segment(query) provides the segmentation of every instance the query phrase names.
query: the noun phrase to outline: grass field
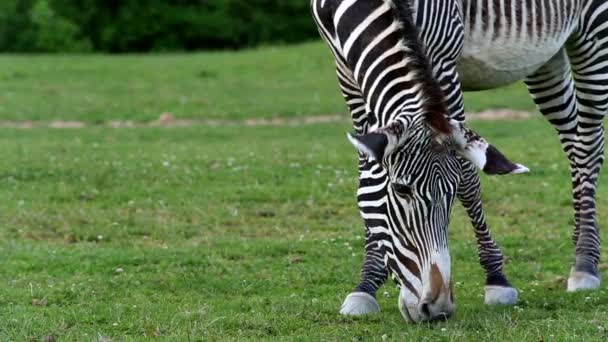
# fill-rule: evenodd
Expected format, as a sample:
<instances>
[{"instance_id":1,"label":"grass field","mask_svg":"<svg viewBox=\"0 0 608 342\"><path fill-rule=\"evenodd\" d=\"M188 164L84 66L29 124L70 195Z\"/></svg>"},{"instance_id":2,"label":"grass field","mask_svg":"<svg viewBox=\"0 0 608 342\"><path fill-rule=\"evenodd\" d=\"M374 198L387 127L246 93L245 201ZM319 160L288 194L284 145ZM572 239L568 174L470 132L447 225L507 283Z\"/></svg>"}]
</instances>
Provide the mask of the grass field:
<instances>
[{"instance_id":1,"label":"grass field","mask_svg":"<svg viewBox=\"0 0 608 342\"><path fill-rule=\"evenodd\" d=\"M185 55L79 56L22 56L0 55L0 120L76 120L94 123L111 120L152 121L164 112L173 112L177 118L229 119L286 117L335 114L344 112L344 103L338 91L332 59L327 48L321 42L284 48L266 48L238 53L208 53ZM469 110L476 111L483 109L506 106L516 109L534 109L526 91L519 85L485 94L470 94Z\"/></svg>"},{"instance_id":2,"label":"grass field","mask_svg":"<svg viewBox=\"0 0 608 342\"><path fill-rule=\"evenodd\" d=\"M517 121L476 121L471 124L511 158L530 167L533 172L524 176L483 177L485 203L493 233L508 258L506 272L521 293L517 307L488 307L483 304L483 272L478 264L473 234L462 209L457 204L450 229L457 307L456 317L446 323L414 325L404 323L397 309L397 292L392 282L380 291L381 314L360 318L346 318L337 314L341 301L357 282L362 257L362 223L355 204L356 178L355 153L343 134L350 129L346 122L292 127L214 127L112 129L101 127L78 129L0 129L0 213L0 259L0 341L40 341L53 336L60 341L151 341L386 341L448 340L457 341L600 341L608 339L608 294L605 286L597 292L569 294L564 289L572 258L569 172L553 130L540 118ZM183 118L217 118L282 117L343 112L327 56L320 44L246 52L236 55L222 54L146 57L50 57L0 56L0 120L81 120L93 123L114 119L154 120L164 110ZM522 110L531 106L521 86L468 97L469 108L479 109L510 104ZM604 185L599 190L599 221L607 219L608 191ZM182 95L190 100L179 103Z\"/></svg>"}]
</instances>

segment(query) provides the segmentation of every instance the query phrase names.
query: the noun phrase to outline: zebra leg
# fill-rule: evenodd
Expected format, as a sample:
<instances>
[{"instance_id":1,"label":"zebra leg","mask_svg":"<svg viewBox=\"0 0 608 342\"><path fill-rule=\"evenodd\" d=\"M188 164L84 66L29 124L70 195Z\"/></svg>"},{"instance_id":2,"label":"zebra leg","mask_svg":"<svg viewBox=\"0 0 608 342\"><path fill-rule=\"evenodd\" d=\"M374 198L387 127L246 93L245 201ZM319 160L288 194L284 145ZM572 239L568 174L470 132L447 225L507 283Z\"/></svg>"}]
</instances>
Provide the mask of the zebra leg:
<instances>
[{"instance_id":1,"label":"zebra leg","mask_svg":"<svg viewBox=\"0 0 608 342\"><path fill-rule=\"evenodd\" d=\"M383 196L384 187L380 190L367 190L377 188L378 185L386 184L386 175L384 171L376 162L368 161L366 157L359 156L359 178L360 182L358 194L358 199L360 210L365 222L365 235L366 239L365 252L365 258L361 272L361 281L346 298L341 307L340 314L356 316L373 313L380 311L380 307L376 299L377 290L386 282L388 275L384 259L385 253L381 240L385 237L383 232L388 231L388 225L383 221L368 215L380 212L385 212L387 209L364 205L371 202L369 197ZM358 86L352 77L350 70L338 62L336 70L341 91L348 106L352 119L354 131L358 134L365 134L373 124L373 117L368 114L365 102Z\"/></svg>"},{"instance_id":2,"label":"zebra leg","mask_svg":"<svg viewBox=\"0 0 608 342\"><path fill-rule=\"evenodd\" d=\"M345 299L340 310L341 315L357 316L380 312L380 307L375 295L388 278L388 272L384 259L386 252L382 240L387 238L386 234L388 230L386 222L377 218L377 209L384 209L366 205L370 196L375 197L379 194L374 189L374 185L385 183L384 171L377 163L366 160L360 156L359 163L359 189L358 193L359 207L365 223L365 258L361 272L361 280L352 292ZM370 193L367 189L372 189Z\"/></svg>"},{"instance_id":3,"label":"zebra leg","mask_svg":"<svg viewBox=\"0 0 608 342\"><path fill-rule=\"evenodd\" d=\"M577 99L575 85L571 72L570 62L564 48L541 68L525 80L531 95L540 111L554 127L558 134L563 149L569 161L572 179L574 216L575 220L573 237L574 245L578 244L580 234L582 206L581 199L581 174L577 159L577 154L580 150L579 133L579 105ZM595 271L587 272L592 277L591 282L596 283ZM568 288L572 290L582 287L574 284ZM581 274L582 282L586 282L587 274Z\"/></svg>"},{"instance_id":4,"label":"zebra leg","mask_svg":"<svg viewBox=\"0 0 608 342\"><path fill-rule=\"evenodd\" d=\"M339 313L346 315L363 315L380 311L379 303L375 300L377 291L386 281L388 277L388 271L385 265L385 256L386 252L382 241L389 239L387 223L377 215L379 210L383 212L387 208L374 206L365 203L373 203L373 198L383 198L385 189L377 190L377 186L387 182L384 170L376 162L369 162L360 158L360 185L358 193L359 207L365 222L366 232L365 258L361 273L361 281L356 287L346 298Z\"/></svg>"},{"instance_id":5,"label":"zebra leg","mask_svg":"<svg viewBox=\"0 0 608 342\"><path fill-rule=\"evenodd\" d=\"M580 175L576 161L576 146L578 139L578 107L574 82L571 75L571 69L566 50L563 49L532 75L526 78L525 82L532 97L541 113L552 125L557 132L563 149L569 161L572 178L573 198L573 205L575 213L575 227L573 238L575 245L578 240L578 230L580 219L580 199L576 190L580 184Z\"/></svg>"},{"instance_id":6,"label":"zebra leg","mask_svg":"<svg viewBox=\"0 0 608 342\"><path fill-rule=\"evenodd\" d=\"M600 238L596 215L596 189L599 175L604 159L605 142L603 122L608 106L608 29L605 24L608 19L608 9L603 1L590 1L582 14L579 29L572 38L567 48L575 84L578 113L577 139L573 147L578 179L574 191L574 196L578 202L577 215L578 220L574 236L576 247L576 260L568 281L568 291L573 291L599 288L601 280L598 265L600 261Z\"/></svg>"},{"instance_id":7,"label":"zebra leg","mask_svg":"<svg viewBox=\"0 0 608 342\"><path fill-rule=\"evenodd\" d=\"M356 316L379 312L380 307L376 299L377 290L385 283L388 277L388 272L385 266L384 257L385 252L382 246L378 241L377 236L371 233L369 229L366 229L366 235L365 258L361 273L361 281L351 293L347 296L342 305L340 313L344 315L349 315Z\"/></svg>"},{"instance_id":8,"label":"zebra leg","mask_svg":"<svg viewBox=\"0 0 608 342\"><path fill-rule=\"evenodd\" d=\"M481 199L481 185L477 167L472 163L464 158L460 158L463 174L461 183L458 190L458 198L467 212L473 226L478 246L479 262L486 272L485 303L491 305L495 304L512 305L517 304L518 292L509 282L503 272L503 254L492 238L486 221ZM459 75L455 63L450 59L443 63L435 63L438 67L435 72L446 96L450 112L450 117L456 121L463 122L465 118L463 95Z\"/></svg>"},{"instance_id":9,"label":"zebra leg","mask_svg":"<svg viewBox=\"0 0 608 342\"><path fill-rule=\"evenodd\" d=\"M503 272L503 255L500 249L492 238L488 227L486 221L481 199L480 181L477 169L473 164L465 160L462 160L463 172L463 178L458 193L458 197L468 214L474 229L478 247L479 258L481 266L485 269L486 275L485 298L485 303L490 305L494 304L513 305L517 303L518 296L518 292L509 282Z\"/></svg>"}]
</instances>

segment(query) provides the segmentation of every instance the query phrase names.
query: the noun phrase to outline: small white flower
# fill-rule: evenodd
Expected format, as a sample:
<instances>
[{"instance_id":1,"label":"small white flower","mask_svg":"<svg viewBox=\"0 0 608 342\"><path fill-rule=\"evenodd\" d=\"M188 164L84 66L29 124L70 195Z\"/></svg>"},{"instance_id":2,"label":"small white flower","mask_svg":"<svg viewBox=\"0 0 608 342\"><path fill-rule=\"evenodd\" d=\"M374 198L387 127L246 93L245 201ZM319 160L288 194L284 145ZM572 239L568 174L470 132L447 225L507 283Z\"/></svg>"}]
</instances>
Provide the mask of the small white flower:
<instances>
[{"instance_id":1,"label":"small white flower","mask_svg":"<svg viewBox=\"0 0 608 342\"><path fill-rule=\"evenodd\" d=\"M382 338L383 342L384 341L388 340L388 335L387 334L383 334L381 338Z\"/></svg>"},{"instance_id":2,"label":"small white flower","mask_svg":"<svg viewBox=\"0 0 608 342\"><path fill-rule=\"evenodd\" d=\"M383 297L388 298L390 297L390 293L388 291L384 291L383 293Z\"/></svg>"},{"instance_id":3,"label":"small white flower","mask_svg":"<svg viewBox=\"0 0 608 342\"><path fill-rule=\"evenodd\" d=\"M118 274L120 274L124 272L124 269L119 267L120 268L116 268L115 272Z\"/></svg>"},{"instance_id":4,"label":"small white flower","mask_svg":"<svg viewBox=\"0 0 608 342\"><path fill-rule=\"evenodd\" d=\"M118 326L118 324L119 323L115 322L112 324L114 327Z\"/></svg>"},{"instance_id":5,"label":"small white flower","mask_svg":"<svg viewBox=\"0 0 608 342\"><path fill-rule=\"evenodd\" d=\"M104 236L103 238L103 235L98 235L97 238L97 240L103 240Z\"/></svg>"},{"instance_id":6,"label":"small white flower","mask_svg":"<svg viewBox=\"0 0 608 342\"><path fill-rule=\"evenodd\" d=\"M443 327L445 328L441 328L442 333L443 332L446 332L447 330L447 328Z\"/></svg>"}]
</instances>

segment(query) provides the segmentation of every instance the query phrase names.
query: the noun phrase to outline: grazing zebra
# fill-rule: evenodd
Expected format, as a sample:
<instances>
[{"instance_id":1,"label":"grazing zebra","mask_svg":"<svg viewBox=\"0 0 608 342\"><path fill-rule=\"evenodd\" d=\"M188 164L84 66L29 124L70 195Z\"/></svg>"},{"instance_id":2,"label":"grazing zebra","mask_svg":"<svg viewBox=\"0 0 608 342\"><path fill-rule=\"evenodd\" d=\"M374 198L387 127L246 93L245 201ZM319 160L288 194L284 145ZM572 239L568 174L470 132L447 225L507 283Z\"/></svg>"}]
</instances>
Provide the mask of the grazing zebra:
<instances>
[{"instance_id":1,"label":"grazing zebra","mask_svg":"<svg viewBox=\"0 0 608 342\"><path fill-rule=\"evenodd\" d=\"M478 243L480 262L486 271L486 304L514 304L518 293L508 282L502 271L503 256L489 234L481 205L479 179L469 160L489 174L526 172L524 167L510 162L482 138L464 126L463 90L491 89L524 79L541 112L557 130L571 167L575 216L574 242L576 246L576 260L568 281L568 291L599 288L600 282L598 267L600 251L595 201L597 179L604 157L603 119L608 102L608 4L605 0L312 0L312 12L320 32L334 54L340 87L350 110L356 135L350 138L359 151L360 186L358 193L359 206L366 225L366 253L361 282L346 299L341 310L343 314L356 315L379 311L375 293L391 273L401 286L399 304L405 318L416 322L452 314L453 304L447 246L447 222L455 193L472 219ZM445 113L450 121L440 120Z\"/></svg>"},{"instance_id":2,"label":"grazing zebra","mask_svg":"<svg viewBox=\"0 0 608 342\"><path fill-rule=\"evenodd\" d=\"M367 256L362 282L346 301L341 312L348 314L361 314L379 309L373 295L391 271L401 286L399 304L405 319L417 321L449 316L454 309L450 271L450 258L447 246L447 226L453 200L458 196L472 218L478 241L481 262L487 273L486 303L515 303L517 295L502 272L502 254L490 236L483 213L477 172L473 164L489 173L518 173L527 171L524 167L510 162L495 148L463 125L459 117L448 121L449 109L440 83L435 81L432 70L419 42L417 31L410 18L409 8L403 4L380 0L374 1L352 0L336 1L312 1L313 12L321 33L335 55L340 86L351 111L357 136L349 138L360 152L360 188L358 194L359 206L368 231Z\"/></svg>"}]
</instances>

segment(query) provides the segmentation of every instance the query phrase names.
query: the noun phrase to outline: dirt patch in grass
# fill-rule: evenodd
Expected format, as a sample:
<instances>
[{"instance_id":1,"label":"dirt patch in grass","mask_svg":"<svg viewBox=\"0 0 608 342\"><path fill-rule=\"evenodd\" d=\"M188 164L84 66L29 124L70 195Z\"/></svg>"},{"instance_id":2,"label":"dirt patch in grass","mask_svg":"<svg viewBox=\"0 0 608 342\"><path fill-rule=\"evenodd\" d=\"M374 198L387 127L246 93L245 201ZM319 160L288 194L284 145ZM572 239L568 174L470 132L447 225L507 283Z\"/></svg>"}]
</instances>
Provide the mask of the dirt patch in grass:
<instances>
[{"instance_id":1,"label":"dirt patch in grass","mask_svg":"<svg viewBox=\"0 0 608 342\"><path fill-rule=\"evenodd\" d=\"M67 129L76 129L90 127L127 128L152 127L163 127L172 128L202 126L216 127L237 126L297 126L339 122L345 122L349 120L347 114L321 115L307 117L291 118L273 118L269 119L259 118L254 118L242 120L211 120L179 119L170 113L163 113L158 119L150 122L140 122L128 120L114 120L98 124L93 124L81 121L66 121L62 120L44 121L0 121L0 128L17 128L21 129L42 128ZM469 120L510 120L525 119L530 117L531 113L523 111L501 110L491 110L475 113L468 113L467 116Z\"/></svg>"},{"instance_id":2,"label":"dirt patch in grass","mask_svg":"<svg viewBox=\"0 0 608 342\"><path fill-rule=\"evenodd\" d=\"M509 120L526 119L531 117L531 113L525 111L503 110L489 110L475 113L466 113L468 119L479 120Z\"/></svg>"}]
</instances>

